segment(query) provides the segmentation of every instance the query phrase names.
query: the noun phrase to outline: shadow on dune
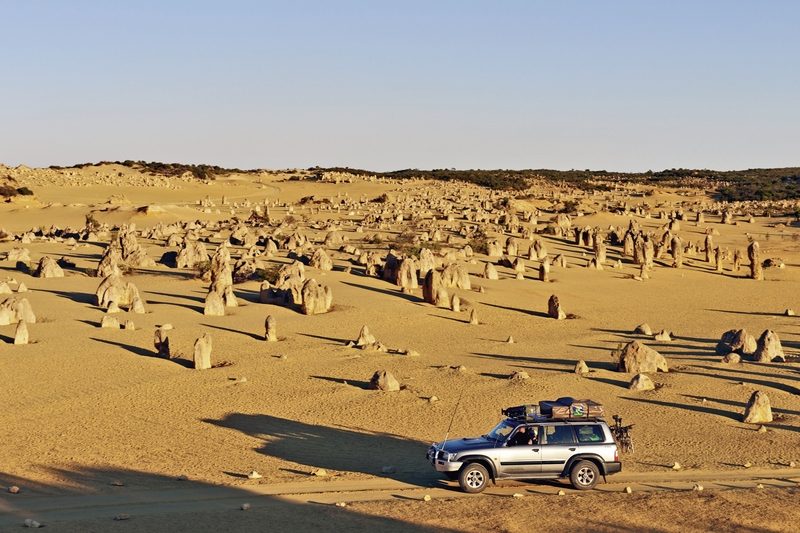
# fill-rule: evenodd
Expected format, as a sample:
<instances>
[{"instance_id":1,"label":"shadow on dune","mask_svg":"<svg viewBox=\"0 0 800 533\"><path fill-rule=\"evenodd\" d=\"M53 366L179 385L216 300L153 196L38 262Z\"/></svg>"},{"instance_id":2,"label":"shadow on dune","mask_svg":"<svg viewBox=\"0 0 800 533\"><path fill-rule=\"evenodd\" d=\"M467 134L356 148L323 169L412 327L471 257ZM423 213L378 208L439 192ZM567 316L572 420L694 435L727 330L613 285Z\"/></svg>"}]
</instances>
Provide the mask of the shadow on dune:
<instances>
[{"instance_id":1,"label":"shadow on dune","mask_svg":"<svg viewBox=\"0 0 800 533\"><path fill-rule=\"evenodd\" d=\"M223 331L239 334L250 338L259 341L264 341L264 336L262 333L261 335L244 331L215 325L205 323L201 323L200 326Z\"/></svg>"},{"instance_id":2,"label":"shadow on dune","mask_svg":"<svg viewBox=\"0 0 800 533\"><path fill-rule=\"evenodd\" d=\"M742 422L742 415L739 413L721 409L697 405L682 404L671 402L640 398L620 397L624 400L650 404L714 415L723 417L738 422ZM778 429L788 431L796 432L800 433L800 427L773 423L763 424L772 429Z\"/></svg>"},{"instance_id":3,"label":"shadow on dune","mask_svg":"<svg viewBox=\"0 0 800 533\"><path fill-rule=\"evenodd\" d=\"M147 304L154 305L163 305L170 306L181 307L203 314L204 312L204 306L198 306L186 304L177 303L173 302L168 302L148 300Z\"/></svg>"},{"instance_id":4,"label":"shadow on dune","mask_svg":"<svg viewBox=\"0 0 800 533\"><path fill-rule=\"evenodd\" d=\"M771 388L783 391L791 394L800 395L800 389L790 385L775 381L770 381L762 379L756 379L739 375L727 376L729 375L721 375L699 372L693 372L682 369L681 373L686 374L725 380L729 382L739 382ZM771 376L774 378L781 378L778 376ZM713 369L713 371L721 370L723 369Z\"/></svg>"},{"instance_id":5,"label":"shadow on dune","mask_svg":"<svg viewBox=\"0 0 800 533\"><path fill-rule=\"evenodd\" d=\"M22 524L27 518L35 519L49 529L73 532L118 530L132 525L136 531L176 531L199 532L238 531L374 531L422 533L436 531L449 532L454 530L415 524L397 519L364 514L328 503L309 503L294 501L278 495L257 494L242 487L220 485L121 468L86 468L72 470L48 468L48 474L61 481L57 484L34 483L24 478L0 472L0 484L5 494L0 495L0 530L23 529ZM114 522L112 518L123 513L131 517L131 524ZM23 488L19 495L8 494L5 488L13 485ZM244 501L252 505L246 513L240 510ZM120 482L121 486L111 486L111 482ZM250 487L257 489L260 483L253 483Z\"/></svg>"},{"instance_id":6,"label":"shadow on dune","mask_svg":"<svg viewBox=\"0 0 800 533\"><path fill-rule=\"evenodd\" d=\"M692 395L682 395L685 397L700 401L704 400L737 408L743 411L746 406L746 402L739 402L717 398ZM782 414L793 415L800 415L800 411L771 407L772 411Z\"/></svg>"},{"instance_id":7,"label":"shadow on dune","mask_svg":"<svg viewBox=\"0 0 800 533\"><path fill-rule=\"evenodd\" d=\"M138 356L147 357L173 362L187 368L194 368L194 363L193 362L183 358L174 357L169 359L165 359L158 356L155 352L148 349L120 342L90 337L91 340L124 349Z\"/></svg>"},{"instance_id":8,"label":"shadow on dune","mask_svg":"<svg viewBox=\"0 0 800 533\"><path fill-rule=\"evenodd\" d=\"M96 306L96 294L71 291L49 290L38 288L30 289L33 291L53 294L62 298L68 299L73 302L92 305L95 309L101 309Z\"/></svg>"},{"instance_id":9,"label":"shadow on dune","mask_svg":"<svg viewBox=\"0 0 800 533\"><path fill-rule=\"evenodd\" d=\"M516 356L497 354L480 353L474 352L469 355L475 357L493 359L510 362L521 363L539 363L547 365L556 365L565 367L564 370L573 369L578 361L578 358L574 359L565 359L541 357L523 356ZM587 366L591 369L616 370L616 364L612 362L586 361ZM525 368L521 364L519 368Z\"/></svg>"},{"instance_id":10,"label":"shadow on dune","mask_svg":"<svg viewBox=\"0 0 800 533\"><path fill-rule=\"evenodd\" d=\"M353 287L379 293L404 299L411 302L421 302L425 300L417 296L404 293L400 291L399 287L395 290L383 289L366 285L343 281L342 284Z\"/></svg>"},{"instance_id":11,"label":"shadow on dune","mask_svg":"<svg viewBox=\"0 0 800 533\"><path fill-rule=\"evenodd\" d=\"M516 312L529 315L534 316L545 318L549 318L548 313L525 309L517 308L495 304L487 303L482 304L485 305L499 309Z\"/></svg>"},{"instance_id":12,"label":"shadow on dune","mask_svg":"<svg viewBox=\"0 0 800 533\"><path fill-rule=\"evenodd\" d=\"M318 376L309 376L312 378L340 384L352 386L364 390L370 390L370 383L366 381L352 380L348 379L331 377L325 376Z\"/></svg>"},{"instance_id":13,"label":"shadow on dune","mask_svg":"<svg viewBox=\"0 0 800 533\"><path fill-rule=\"evenodd\" d=\"M316 425L260 414L231 413L221 420L205 419L206 423L240 432L263 441L257 451L266 455L309 467L337 471L356 472L389 478L424 487L435 486L440 477L430 468L425 458L427 444L387 433L365 432L347 428ZM393 467L390 474L383 470L387 466Z\"/></svg>"}]
</instances>

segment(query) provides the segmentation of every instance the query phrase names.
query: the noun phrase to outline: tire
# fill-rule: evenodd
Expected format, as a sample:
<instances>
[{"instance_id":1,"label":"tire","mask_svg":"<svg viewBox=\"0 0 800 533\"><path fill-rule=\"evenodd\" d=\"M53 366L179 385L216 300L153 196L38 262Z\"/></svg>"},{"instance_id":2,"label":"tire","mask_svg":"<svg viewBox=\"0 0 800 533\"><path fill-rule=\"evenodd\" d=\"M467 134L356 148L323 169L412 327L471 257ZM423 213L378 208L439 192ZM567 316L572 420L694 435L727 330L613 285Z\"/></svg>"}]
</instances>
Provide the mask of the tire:
<instances>
[{"instance_id":1,"label":"tire","mask_svg":"<svg viewBox=\"0 0 800 533\"><path fill-rule=\"evenodd\" d=\"M460 472L457 471L453 472L442 472L442 473L447 479L451 481L455 481L459 479L459 473Z\"/></svg>"},{"instance_id":2,"label":"tire","mask_svg":"<svg viewBox=\"0 0 800 533\"><path fill-rule=\"evenodd\" d=\"M600 476L599 470L595 463L586 460L582 460L575 463L570 470L570 480L573 487L578 490L588 490L594 488L598 481Z\"/></svg>"},{"instance_id":3,"label":"tire","mask_svg":"<svg viewBox=\"0 0 800 533\"><path fill-rule=\"evenodd\" d=\"M479 493L483 491L488 483L490 477L486 468L481 463L469 463L460 470L458 478L459 484L463 491L469 493Z\"/></svg>"}]
</instances>

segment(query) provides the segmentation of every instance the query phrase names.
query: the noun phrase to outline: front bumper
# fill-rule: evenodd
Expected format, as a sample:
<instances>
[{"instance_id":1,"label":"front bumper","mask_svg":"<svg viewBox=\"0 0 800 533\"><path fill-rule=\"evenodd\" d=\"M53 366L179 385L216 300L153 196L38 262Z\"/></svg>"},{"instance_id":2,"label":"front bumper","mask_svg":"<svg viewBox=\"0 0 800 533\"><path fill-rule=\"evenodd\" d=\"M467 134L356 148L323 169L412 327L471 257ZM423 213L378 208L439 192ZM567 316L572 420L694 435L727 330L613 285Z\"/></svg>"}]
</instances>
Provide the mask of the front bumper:
<instances>
[{"instance_id":1,"label":"front bumper","mask_svg":"<svg viewBox=\"0 0 800 533\"><path fill-rule=\"evenodd\" d=\"M426 458L437 472L456 472L460 470L463 465L463 462L453 461L449 461L440 450L433 447L431 447L428 451Z\"/></svg>"}]
</instances>

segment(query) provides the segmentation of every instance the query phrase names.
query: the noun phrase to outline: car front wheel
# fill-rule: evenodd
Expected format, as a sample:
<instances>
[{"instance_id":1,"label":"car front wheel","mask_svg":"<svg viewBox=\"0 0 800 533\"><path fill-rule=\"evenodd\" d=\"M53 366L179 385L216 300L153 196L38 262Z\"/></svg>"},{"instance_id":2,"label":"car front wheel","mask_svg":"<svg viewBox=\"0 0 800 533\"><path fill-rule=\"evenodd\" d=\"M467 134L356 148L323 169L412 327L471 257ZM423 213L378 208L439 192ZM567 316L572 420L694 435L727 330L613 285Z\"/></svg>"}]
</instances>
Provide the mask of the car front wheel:
<instances>
[{"instance_id":1,"label":"car front wheel","mask_svg":"<svg viewBox=\"0 0 800 533\"><path fill-rule=\"evenodd\" d=\"M460 470L459 477L459 484L462 490L468 493L478 493L483 491L488 483L489 477L487 469L482 465L478 463L469 463Z\"/></svg>"},{"instance_id":2,"label":"car front wheel","mask_svg":"<svg viewBox=\"0 0 800 533\"><path fill-rule=\"evenodd\" d=\"M599 478L599 472L598 468L593 462L585 460L577 462L572 468L570 472L570 480L573 487L579 490L585 490L592 489L596 484Z\"/></svg>"}]
</instances>

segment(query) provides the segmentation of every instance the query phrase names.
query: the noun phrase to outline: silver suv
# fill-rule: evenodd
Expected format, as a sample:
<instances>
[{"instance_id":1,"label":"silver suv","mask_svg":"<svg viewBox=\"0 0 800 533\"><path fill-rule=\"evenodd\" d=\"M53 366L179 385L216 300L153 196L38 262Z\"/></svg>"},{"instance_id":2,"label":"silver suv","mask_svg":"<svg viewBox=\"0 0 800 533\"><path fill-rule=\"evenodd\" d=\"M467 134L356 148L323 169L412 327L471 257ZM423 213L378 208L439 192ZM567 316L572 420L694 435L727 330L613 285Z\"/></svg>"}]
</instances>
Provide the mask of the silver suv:
<instances>
[{"instance_id":1,"label":"silver suv","mask_svg":"<svg viewBox=\"0 0 800 533\"><path fill-rule=\"evenodd\" d=\"M458 480L461 488L466 492L477 493L483 491L489 480L506 479L544 479L569 478L573 487L583 490L593 488L600 477L619 472L622 468L617 445L606 422L600 418L523 420L512 418L506 418L487 434L476 438L453 439L433 444L427 452L427 458L438 472L442 472L451 480Z\"/></svg>"}]
</instances>

